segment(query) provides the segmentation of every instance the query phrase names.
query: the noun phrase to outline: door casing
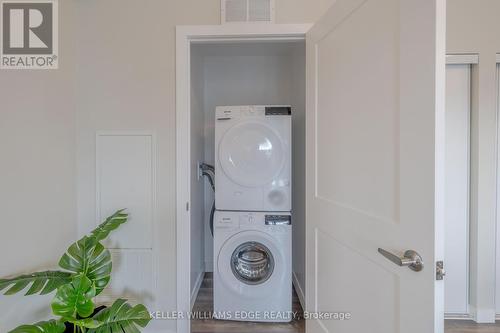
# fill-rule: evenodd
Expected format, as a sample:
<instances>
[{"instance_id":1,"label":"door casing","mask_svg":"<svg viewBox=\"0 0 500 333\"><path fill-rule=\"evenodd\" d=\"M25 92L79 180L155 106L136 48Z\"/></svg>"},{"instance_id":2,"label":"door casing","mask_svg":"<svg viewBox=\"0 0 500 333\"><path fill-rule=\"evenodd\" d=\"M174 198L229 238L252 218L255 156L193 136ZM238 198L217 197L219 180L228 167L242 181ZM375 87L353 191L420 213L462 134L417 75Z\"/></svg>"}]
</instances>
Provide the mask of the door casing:
<instances>
[{"instance_id":1,"label":"door casing","mask_svg":"<svg viewBox=\"0 0 500 333\"><path fill-rule=\"evenodd\" d=\"M191 82L190 69L191 45L195 43L202 44L226 42L232 42L236 43L262 41L284 41L305 40L307 31L311 28L312 24L253 24L245 26L228 25L176 26L176 219L177 277L177 313L187 314L191 309L190 272L190 229L191 225L189 208L190 202L190 110ZM177 324L177 333L190 333L190 319L178 319Z\"/></svg>"},{"instance_id":2,"label":"door casing","mask_svg":"<svg viewBox=\"0 0 500 333\"><path fill-rule=\"evenodd\" d=\"M479 54L446 54L446 65L467 65L471 67L468 71L472 71L472 67L479 65ZM470 257L470 249L471 245L468 240L466 245L467 249L467 256L468 260L466 264L466 268L468 276L467 280L468 289L463 292L467 293L467 301L470 302L470 295L475 290L470 288L470 272L471 262L476 259ZM467 310L463 313L445 313L445 319L473 319L470 307L470 303L467 303ZM468 147L467 146L469 163L467 172L470 174L470 168L471 160L470 147ZM468 221L467 239L470 237L470 221ZM470 119L469 121L469 131L467 140L468 140L470 146ZM469 85L472 86L473 82L472 78L469 76ZM469 187L468 191L470 202L470 179L468 179ZM448 260L445 257L445 266ZM469 112L471 117L472 108ZM468 104L472 104L470 99ZM446 277L445 279L445 286L446 284ZM444 222L448 224L448 221Z\"/></svg>"}]
</instances>

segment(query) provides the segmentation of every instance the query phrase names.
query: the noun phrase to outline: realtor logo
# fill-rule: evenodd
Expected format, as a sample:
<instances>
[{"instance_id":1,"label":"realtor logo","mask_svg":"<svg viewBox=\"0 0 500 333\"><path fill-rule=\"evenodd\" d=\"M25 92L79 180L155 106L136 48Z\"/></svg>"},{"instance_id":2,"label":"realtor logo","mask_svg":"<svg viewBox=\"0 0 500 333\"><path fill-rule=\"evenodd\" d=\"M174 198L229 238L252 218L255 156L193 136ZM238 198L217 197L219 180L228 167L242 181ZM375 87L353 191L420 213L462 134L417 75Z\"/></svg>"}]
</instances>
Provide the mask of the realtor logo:
<instances>
[{"instance_id":1,"label":"realtor logo","mask_svg":"<svg viewBox=\"0 0 500 333\"><path fill-rule=\"evenodd\" d=\"M57 0L50 0L14 1L0 0L1 35L0 56L0 68L5 69L54 69L58 68Z\"/></svg>"}]
</instances>

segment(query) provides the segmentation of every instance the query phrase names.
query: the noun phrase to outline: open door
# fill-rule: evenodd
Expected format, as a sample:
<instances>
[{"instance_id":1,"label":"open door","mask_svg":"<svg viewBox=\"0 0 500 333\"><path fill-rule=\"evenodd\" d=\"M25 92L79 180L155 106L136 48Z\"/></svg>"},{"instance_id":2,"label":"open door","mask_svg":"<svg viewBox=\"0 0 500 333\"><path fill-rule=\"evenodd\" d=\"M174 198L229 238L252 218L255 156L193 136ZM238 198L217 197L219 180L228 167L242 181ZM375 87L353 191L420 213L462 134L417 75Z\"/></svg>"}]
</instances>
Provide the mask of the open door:
<instances>
[{"instance_id":1,"label":"open door","mask_svg":"<svg viewBox=\"0 0 500 333\"><path fill-rule=\"evenodd\" d=\"M443 259L443 218L442 214L443 168L445 53L445 0L338 0L307 35L307 243L306 310L313 313L307 323L307 332L376 333L440 333L443 329L443 282L436 280L436 261ZM318 312L349 312L350 320L328 320Z\"/></svg>"}]
</instances>

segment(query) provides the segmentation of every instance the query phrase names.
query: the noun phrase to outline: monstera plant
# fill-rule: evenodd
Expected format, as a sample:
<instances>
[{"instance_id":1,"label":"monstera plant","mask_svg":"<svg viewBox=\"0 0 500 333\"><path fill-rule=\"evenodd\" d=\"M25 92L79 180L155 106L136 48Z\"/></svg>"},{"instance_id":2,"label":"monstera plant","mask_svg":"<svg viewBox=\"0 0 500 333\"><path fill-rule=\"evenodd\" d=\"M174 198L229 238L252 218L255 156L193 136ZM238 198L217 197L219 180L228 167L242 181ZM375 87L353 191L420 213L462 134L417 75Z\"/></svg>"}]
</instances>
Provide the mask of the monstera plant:
<instances>
[{"instance_id":1,"label":"monstera plant","mask_svg":"<svg viewBox=\"0 0 500 333\"><path fill-rule=\"evenodd\" d=\"M40 322L30 325L21 325L8 333L61 333L66 331L66 324L73 332L84 333L137 333L148 324L151 318L148 311L144 305L130 306L125 299L118 299L109 307L97 311L94 299L109 284L112 265L110 252L101 243L110 233L128 220L128 214L123 210L119 210L109 217L89 234L71 245L59 261L59 266L64 270L39 272L10 278L0 279L0 291L4 290L5 295L15 294L30 286L24 295L46 294L56 291L51 306L53 314L60 318Z\"/></svg>"}]
</instances>

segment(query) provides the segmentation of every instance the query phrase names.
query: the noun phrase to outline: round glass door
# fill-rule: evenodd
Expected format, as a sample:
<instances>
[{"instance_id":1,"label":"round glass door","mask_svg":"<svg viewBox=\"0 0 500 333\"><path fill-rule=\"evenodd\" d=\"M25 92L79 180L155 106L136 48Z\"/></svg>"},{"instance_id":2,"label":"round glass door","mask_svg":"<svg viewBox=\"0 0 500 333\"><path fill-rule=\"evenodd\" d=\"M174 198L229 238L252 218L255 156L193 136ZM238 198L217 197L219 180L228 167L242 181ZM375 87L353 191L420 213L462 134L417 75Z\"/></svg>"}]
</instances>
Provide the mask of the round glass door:
<instances>
[{"instance_id":1,"label":"round glass door","mask_svg":"<svg viewBox=\"0 0 500 333\"><path fill-rule=\"evenodd\" d=\"M255 122L236 125L227 131L222 140L219 149L219 157L222 168L225 174L235 182L241 185L251 187L261 186L267 184L277 176L283 167L285 159L283 143L276 132L265 124Z\"/></svg>"},{"instance_id":2,"label":"round glass door","mask_svg":"<svg viewBox=\"0 0 500 333\"><path fill-rule=\"evenodd\" d=\"M238 246L234 251L231 257L231 268L234 275L238 280L251 285L255 285L263 283L269 279L273 272L274 268L274 259L270 250L263 244L256 242L247 242Z\"/></svg>"}]
</instances>

